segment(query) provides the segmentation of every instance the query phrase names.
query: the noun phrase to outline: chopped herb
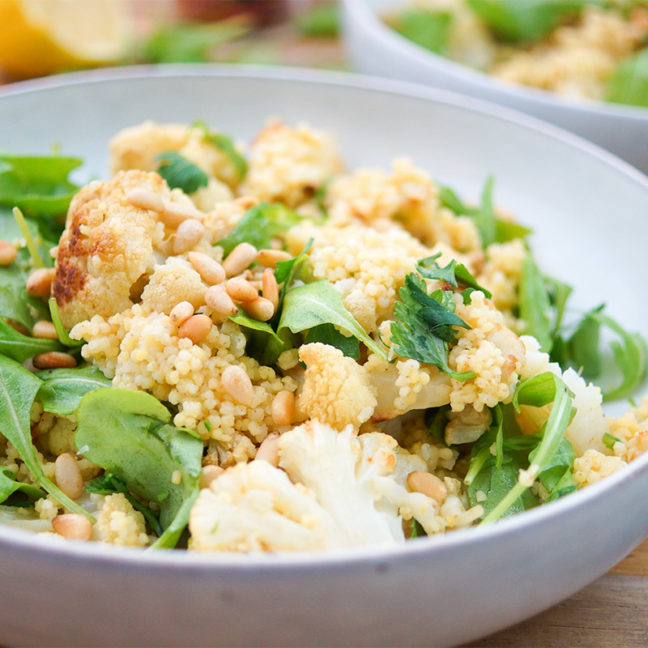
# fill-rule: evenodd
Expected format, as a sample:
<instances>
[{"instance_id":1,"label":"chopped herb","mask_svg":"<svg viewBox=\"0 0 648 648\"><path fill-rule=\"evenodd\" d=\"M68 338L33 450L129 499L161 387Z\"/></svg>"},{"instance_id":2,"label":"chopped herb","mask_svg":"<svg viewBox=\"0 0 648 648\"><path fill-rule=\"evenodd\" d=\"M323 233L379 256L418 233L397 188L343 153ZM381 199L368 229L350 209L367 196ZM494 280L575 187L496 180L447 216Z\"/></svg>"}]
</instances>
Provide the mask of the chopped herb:
<instances>
[{"instance_id":1,"label":"chopped herb","mask_svg":"<svg viewBox=\"0 0 648 648\"><path fill-rule=\"evenodd\" d=\"M167 183L171 189L178 188L187 194L192 194L202 187L207 187L209 179L207 175L202 169L179 153L172 151L167 151L156 156L156 160L160 163L157 170L160 175Z\"/></svg>"},{"instance_id":2,"label":"chopped herb","mask_svg":"<svg viewBox=\"0 0 648 648\"><path fill-rule=\"evenodd\" d=\"M222 151L229 159L235 168L237 173L238 179L241 180L246 176L248 167L246 159L239 153L232 138L225 134L210 131L206 124L202 122L195 122L192 126L201 130L203 134L203 139L209 144Z\"/></svg>"}]
</instances>

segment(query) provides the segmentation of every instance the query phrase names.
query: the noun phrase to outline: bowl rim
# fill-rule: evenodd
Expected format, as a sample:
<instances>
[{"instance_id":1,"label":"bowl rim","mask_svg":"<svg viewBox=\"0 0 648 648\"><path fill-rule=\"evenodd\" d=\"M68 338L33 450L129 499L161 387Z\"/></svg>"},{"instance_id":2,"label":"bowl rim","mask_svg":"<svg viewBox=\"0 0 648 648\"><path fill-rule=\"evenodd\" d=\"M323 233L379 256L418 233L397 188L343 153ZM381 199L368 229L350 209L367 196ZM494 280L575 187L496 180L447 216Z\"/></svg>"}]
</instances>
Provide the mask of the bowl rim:
<instances>
[{"instance_id":1,"label":"bowl rim","mask_svg":"<svg viewBox=\"0 0 648 648\"><path fill-rule=\"evenodd\" d=\"M386 25L379 17L378 12L371 6L369 0L341 0L345 8L345 15L351 16L355 24L362 27L365 32L370 33L384 46L396 50L400 55L430 68L446 69L451 72L464 84L470 84L476 88L491 91L495 90L503 96L496 99L491 96L490 101L498 101L505 98L532 101L546 108L561 109L575 113L584 112L603 118L609 117L624 118L648 123L648 108L586 98L576 99L562 96L548 90L504 81L482 71L440 55L413 42ZM470 92L467 88L462 92Z\"/></svg>"},{"instance_id":2,"label":"bowl rim","mask_svg":"<svg viewBox=\"0 0 648 648\"><path fill-rule=\"evenodd\" d=\"M91 563L97 567L114 568L116 564L159 569L229 572L287 571L291 573L302 570L391 563L408 560L421 554L441 556L458 548L468 548L481 543L554 522L582 506L591 506L648 472L648 452L618 472L567 497L501 520L494 524L467 528L393 545L274 554L256 553L247 554L205 553L183 551L150 551L127 547L115 547L98 543L68 541L0 525L0 550L28 551L36 558L58 562ZM71 73L50 78L19 82L0 89L0 106L4 99L35 93L98 83L124 82L148 79L225 78L304 83L342 89L350 88L437 103L522 127L578 150L643 188L648 199L648 177L616 156L580 137L537 119L500 106L445 90L435 89L406 82L347 73L295 68L231 64L176 64L157 66L138 66Z\"/></svg>"}]
</instances>

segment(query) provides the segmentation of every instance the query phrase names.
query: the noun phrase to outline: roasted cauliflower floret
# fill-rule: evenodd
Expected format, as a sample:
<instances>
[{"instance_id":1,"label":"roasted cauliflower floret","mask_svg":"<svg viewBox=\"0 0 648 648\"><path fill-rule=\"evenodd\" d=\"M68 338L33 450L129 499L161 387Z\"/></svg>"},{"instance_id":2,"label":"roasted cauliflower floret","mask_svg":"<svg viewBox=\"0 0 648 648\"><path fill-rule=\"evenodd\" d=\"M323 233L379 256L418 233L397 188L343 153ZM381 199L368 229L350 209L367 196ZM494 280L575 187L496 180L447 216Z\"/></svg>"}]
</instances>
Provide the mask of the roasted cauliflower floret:
<instances>
[{"instance_id":1,"label":"roasted cauliflower floret","mask_svg":"<svg viewBox=\"0 0 648 648\"><path fill-rule=\"evenodd\" d=\"M259 133L253 144L250 152L248 173L244 182L240 189L240 194L253 196L266 201L280 201L291 207L295 207L312 198L317 188L341 171L342 164L332 137L328 135L314 130L304 124L290 127L278 122L272 122Z\"/></svg>"},{"instance_id":2,"label":"roasted cauliflower floret","mask_svg":"<svg viewBox=\"0 0 648 648\"><path fill-rule=\"evenodd\" d=\"M138 297L145 282L152 271L164 247L165 227L155 211L135 207L126 198L129 191L136 188L145 189L173 202L189 202L188 198L176 192L172 194L158 174L138 171L119 172L110 182L96 181L81 189L72 201L67 215L66 228L59 242L53 286L53 295L57 300L65 326L70 327L97 314L109 316L129 308Z\"/></svg>"},{"instance_id":3,"label":"roasted cauliflower floret","mask_svg":"<svg viewBox=\"0 0 648 648\"><path fill-rule=\"evenodd\" d=\"M145 546L149 544L149 539L147 535L144 517L140 512L135 510L131 504L121 492L106 497L101 507L95 528L95 533L100 541L110 544L122 546Z\"/></svg>"},{"instance_id":4,"label":"roasted cauliflower floret","mask_svg":"<svg viewBox=\"0 0 648 648\"><path fill-rule=\"evenodd\" d=\"M222 551L239 552L262 551L300 551L332 548L343 544L343 537L338 526L309 490L300 485L293 484L284 472L264 461L253 461L247 464L242 463L232 467L211 483L210 488L202 490L190 513L189 527L191 534L190 549L200 551Z\"/></svg>"},{"instance_id":5,"label":"roasted cauliflower floret","mask_svg":"<svg viewBox=\"0 0 648 648\"><path fill-rule=\"evenodd\" d=\"M164 264L156 265L150 278L141 295L141 301L143 306L157 312L168 314L174 306L183 301L188 301L196 308L203 305L205 293L208 287L202 280L199 274L184 259L171 257Z\"/></svg>"},{"instance_id":6,"label":"roasted cauliflower floret","mask_svg":"<svg viewBox=\"0 0 648 648\"><path fill-rule=\"evenodd\" d=\"M337 348L319 343L302 345L299 351L300 360L306 364L305 381L298 399L298 407L306 418L315 418L337 429L341 429L350 424L357 428L371 417L376 405L376 391L370 381L366 371L353 358L347 357Z\"/></svg>"}]
</instances>

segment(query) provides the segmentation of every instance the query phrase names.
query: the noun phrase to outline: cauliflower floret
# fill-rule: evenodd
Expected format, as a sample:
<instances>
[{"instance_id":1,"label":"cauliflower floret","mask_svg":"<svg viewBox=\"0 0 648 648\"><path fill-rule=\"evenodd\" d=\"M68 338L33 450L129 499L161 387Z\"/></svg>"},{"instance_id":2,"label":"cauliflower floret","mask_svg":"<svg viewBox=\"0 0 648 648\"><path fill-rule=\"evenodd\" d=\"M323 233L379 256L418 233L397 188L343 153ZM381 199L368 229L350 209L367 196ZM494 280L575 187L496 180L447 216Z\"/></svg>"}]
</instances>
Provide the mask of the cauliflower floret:
<instances>
[{"instance_id":1,"label":"cauliflower floret","mask_svg":"<svg viewBox=\"0 0 648 648\"><path fill-rule=\"evenodd\" d=\"M266 201L280 201L291 207L296 207L311 198L318 187L341 171L342 165L334 141L329 135L313 130L303 123L292 128L279 122L272 122L261 131L254 142L250 153L248 173L240 191L240 195L250 195Z\"/></svg>"},{"instance_id":2,"label":"cauliflower floret","mask_svg":"<svg viewBox=\"0 0 648 648\"><path fill-rule=\"evenodd\" d=\"M135 207L126 200L127 193L134 188L143 188L153 192L170 201L187 204L190 200L180 192L171 192L164 181L157 174L138 171L121 172L110 182L94 182L81 189L72 201L68 213L65 230L59 242L52 293L57 300L65 326L69 327L96 314L108 316L129 308L138 297L160 254L164 253L166 231L156 212Z\"/></svg>"},{"instance_id":3,"label":"cauliflower floret","mask_svg":"<svg viewBox=\"0 0 648 648\"><path fill-rule=\"evenodd\" d=\"M343 537L340 530L329 514L317 501L312 493L302 486L293 484L284 472L264 461L253 461L247 464L239 464L229 469L210 484L209 489L203 489L191 510L189 524L191 535L190 549L200 551L227 551L238 552L261 551L301 551L332 548L343 544Z\"/></svg>"},{"instance_id":4,"label":"cauliflower floret","mask_svg":"<svg viewBox=\"0 0 648 648\"><path fill-rule=\"evenodd\" d=\"M594 449L587 449L582 457L575 458L574 465L574 480L580 488L593 484L627 466L627 462L620 458L615 456L607 456Z\"/></svg>"},{"instance_id":5,"label":"cauliflower floret","mask_svg":"<svg viewBox=\"0 0 648 648\"><path fill-rule=\"evenodd\" d=\"M205 293L208 287L202 280L200 276L190 265L186 260L176 257L171 257L163 264L155 266L149 281L144 289L141 297L142 305L151 310L168 314L172 308L182 301L188 301L196 308L203 305Z\"/></svg>"},{"instance_id":6,"label":"cauliflower floret","mask_svg":"<svg viewBox=\"0 0 648 648\"><path fill-rule=\"evenodd\" d=\"M147 535L144 517L140 512L135 510L131 504L122 493L116 493L106 497L101 507L96 524L94 528L97 539L105 543L122 546L137 546L142 547L149 545L149 539Z\"/></svg>"},{"instance_id":7,"label":"cauliflower floret","mask_svg":"<svg viewBox=\"0 0 648 648\"><path fill-rule=\"evenodd\" d=\"M298 409L309 418L315 418L340 430L350 423L357 428L370 418L376 406L376 391L370 381L365 369L352 358L346 356L337 348L319 343L314 343L301 346L299 352L300 360L306 364L305 382L298 398Z\"/></svg>"}]
</instances>

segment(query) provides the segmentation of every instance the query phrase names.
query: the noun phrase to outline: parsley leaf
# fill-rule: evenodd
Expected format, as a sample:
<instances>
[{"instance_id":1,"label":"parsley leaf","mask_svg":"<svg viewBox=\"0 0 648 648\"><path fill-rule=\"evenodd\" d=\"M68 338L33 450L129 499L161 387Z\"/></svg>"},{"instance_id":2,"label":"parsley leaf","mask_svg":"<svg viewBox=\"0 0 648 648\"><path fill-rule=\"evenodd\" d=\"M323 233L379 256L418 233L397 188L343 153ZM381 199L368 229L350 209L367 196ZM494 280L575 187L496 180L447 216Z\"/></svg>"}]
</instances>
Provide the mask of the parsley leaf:
<instances>
[{"instance_id":1,"label":"parsley leaf","mask_svg":"<svg viewBox=\"0 0 648 648\"><path fill-rule=\"evenodd\" d=\"M178 188L188 195L196 192L199 188L208 186L209 179L207 175L202 169L179 153L174 151L167 151L156 156L156 160L160 162L157 171L167 183L171 189Z\"/></svg>"},{"instance_id":2,"label":"parsley leaf","mask_svg":"<svg viewBox=\"0 0 648 648\"><path fill-rule=\"evenodd\" d=\"M206 124L202 122L195 122L192 126L202 131L204 141L222 151L229 159L235 168L239 179L242 180L246 176L248 167L246 159L239 153L232 138L225 134L210 131Z\"/></svg>"}]
</instances>

